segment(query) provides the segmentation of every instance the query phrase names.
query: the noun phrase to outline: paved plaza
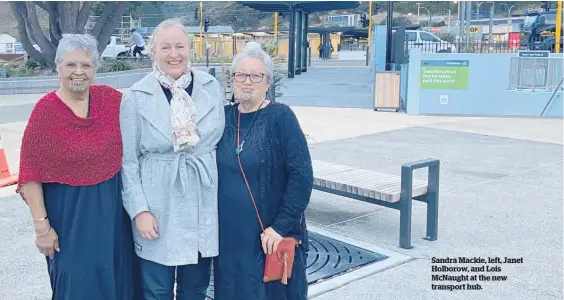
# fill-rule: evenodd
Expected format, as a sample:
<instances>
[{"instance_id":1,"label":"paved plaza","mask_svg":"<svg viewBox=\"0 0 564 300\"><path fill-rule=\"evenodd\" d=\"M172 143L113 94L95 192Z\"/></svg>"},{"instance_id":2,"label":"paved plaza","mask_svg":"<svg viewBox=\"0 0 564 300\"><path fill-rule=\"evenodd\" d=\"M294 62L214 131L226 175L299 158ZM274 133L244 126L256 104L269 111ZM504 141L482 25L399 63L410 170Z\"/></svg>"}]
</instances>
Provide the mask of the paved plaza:
<instances>
[{"instance_id":1,"label":"paved plaza","mask_svg":"<svg viewBox=\"0 0 564 300\"><path fill-rule=\"evenodd\" d=\"M320 192L314 191L306 215L311 230L403 257L400 263L367 271L358 279L348 284L337 277L323 282L323 288L311 287L317 300L354 299L360 300L473 299L524 299L547 300L563 298L563 142L562 119L489 118L477 117L411 116L402 113L373 111L369 69L358 65L333 66L325 64L286 81L287 88L279 101L291 105L308 137L312 158L397 175L403 163L426 158L436 158L441 160L438 241L425 241L426 206L415 201L413 208L412 241L414 248L407 250L398 247L399 219L398 211ZM50 299L45 260L36 250L27 206L13 193L13 186L0 189L0 299L21 300ZM500 272L482 274L507 276L505 281L476 281L482 290L442 291L432 290L432 259L447 257L499 257L524 258L522 263L500 265ZM30 110L41 95L1 96L0 105L0 129L12 173L17 170L19 144ZM415 176L425 180L426 174L421 170ZM455 277L461 272L446 273ZM464 266L456 263L448 267Z\"/></svg>"}]
</instances>

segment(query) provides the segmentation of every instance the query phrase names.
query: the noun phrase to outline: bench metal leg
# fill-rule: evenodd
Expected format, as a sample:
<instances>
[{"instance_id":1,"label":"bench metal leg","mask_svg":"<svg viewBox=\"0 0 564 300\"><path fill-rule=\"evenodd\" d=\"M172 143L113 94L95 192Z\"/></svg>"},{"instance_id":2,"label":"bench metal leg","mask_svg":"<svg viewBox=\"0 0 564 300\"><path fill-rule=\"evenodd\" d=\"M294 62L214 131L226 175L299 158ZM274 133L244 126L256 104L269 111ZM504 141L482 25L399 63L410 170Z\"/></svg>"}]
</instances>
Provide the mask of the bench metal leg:
<instances>
[{"instance_id":1,"label":"bench metal leg","mask_svg":"<svg viewBox=\"0 0 564 300\"><path fill-rule=\"evenodd\" d=\"M439 161L436 164L429 166L428 177L428 192L426 197L427 207L427 217L426 240L433 241L437 240L438 230L438 215L439 193Z\"/></svg>"},{"instance_id":2,"label":"bench metal leg","mask_svg":"<svg viewBox=\"0 0 564 300\"><path fill-rule=\"evenodd\" d=\"M399 205L400 213L400 236L399 243L401 248L408 249L412 249L411 242L412 204L412 171L410 168L402 167L401 178L401 196Z\"/></svg>"},{"instance_id":3,"label":"bench metal leg","mask_svg":"<svg viewBox=\"0 0 564 300\"><path fill-rule=\"evenodd\" d=\"M412 248L411 244L412 206L412 199L408 198L403 199L403 195L400 201L400 236L399 243L401 248L408 249Z\"/></svg>"},{"instance_id":4,"label":"bench metal leg","mask_svg":"<svg viewBox=\"0 0 564 300\"><path fill-rule=\"evenodd\" d=\"M411 248L411 230L412 200L412 191L413 171L420 168L428 167L428 190L425 199L427 206L427 218L426 235L425 239L433 241L437 239L438 231L438 209L439 187L439 174L440 164L439 160L433 159L427 159L409 163L403 165L401 171L401 187L400 210L400 247L408 249Z\"/></svg>"}]
</instances>

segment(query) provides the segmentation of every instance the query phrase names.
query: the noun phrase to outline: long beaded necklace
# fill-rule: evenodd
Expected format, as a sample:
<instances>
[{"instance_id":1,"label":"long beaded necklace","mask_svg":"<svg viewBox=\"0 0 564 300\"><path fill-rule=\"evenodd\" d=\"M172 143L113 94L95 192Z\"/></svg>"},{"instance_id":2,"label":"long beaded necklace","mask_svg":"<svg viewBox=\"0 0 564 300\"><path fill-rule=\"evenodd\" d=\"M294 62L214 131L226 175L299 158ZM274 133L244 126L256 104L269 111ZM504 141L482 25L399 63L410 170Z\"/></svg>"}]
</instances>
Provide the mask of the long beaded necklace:
<instances>
[{"instance_id":1,"label":"long beaded necklace","mask_svg":"<svg viewBox=\"0 0 564 300\"><path fill-rule=\"evenodd\" d=\"M237 132L237 145L235 151L235 152L238 156L243 150L243 147L246 139L251 131L251 129L254 123L255 119L262 107L265 102L266 101L263 101L257 110L251 121L251 122L247 130L241 143L240 140L240 122L241 112L236 108L234 109L238 111Z\"/></svg>"}]
</instances>

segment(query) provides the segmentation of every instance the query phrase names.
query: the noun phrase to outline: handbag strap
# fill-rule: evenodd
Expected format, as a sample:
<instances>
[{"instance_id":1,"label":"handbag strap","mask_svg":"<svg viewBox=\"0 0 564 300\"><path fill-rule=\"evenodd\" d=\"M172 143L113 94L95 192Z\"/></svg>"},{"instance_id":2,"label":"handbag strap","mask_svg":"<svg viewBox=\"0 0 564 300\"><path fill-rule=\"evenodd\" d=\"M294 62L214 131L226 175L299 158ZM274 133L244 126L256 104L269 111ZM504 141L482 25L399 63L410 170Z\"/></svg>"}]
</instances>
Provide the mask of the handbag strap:
<instances>
[{"instance_id":1,"label":"handbag strap","mask_svg":"<svg viewBox=\"0 0 564 300\"><path fill-rule=\"evenodd\" d=\"M247 189L249 193L254 206L257 217L263 233L264 233L265 229L261 218L252 192L242 165L240 157L240 151L237 155L238 163L246 185ZM237 145L240 145L240 112L238 113L237 132ZM300 224L302 223L303 215L300 219Z\"/></svg>"},{"instance_id":2,"label":"handbag strap","mask_svg":"<svg viewBox=\"0 0 564 300\"><path fill-rule=\"evenodd\" d=\"M256 204L253 194L251 190L244 171L242 165L239 154L237 154L238 161L239 165L241 171L247 188L251 197L252 202L256 212L257 216L259 222L263 233L264 233L265 229ZM238 137L239 139L239 134Z\"/></svg>"}]
</instances>

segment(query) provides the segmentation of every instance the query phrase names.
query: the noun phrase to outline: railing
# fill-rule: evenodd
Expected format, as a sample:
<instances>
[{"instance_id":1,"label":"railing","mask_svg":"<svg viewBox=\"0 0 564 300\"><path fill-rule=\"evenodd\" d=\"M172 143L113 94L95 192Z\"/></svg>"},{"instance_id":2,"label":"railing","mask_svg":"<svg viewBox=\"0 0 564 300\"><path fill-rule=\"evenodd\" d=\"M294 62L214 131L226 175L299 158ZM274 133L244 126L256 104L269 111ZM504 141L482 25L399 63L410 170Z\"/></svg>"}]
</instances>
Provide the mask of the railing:
<instances>
[{"instance_id":1,"label":"railing","mask_svg":"<svg viewBox=\"0 0 564 300\"><path fill-rule=\"evenodd\" d=\"M561 82L563 77L563 62L561 57L543 57L539 58L521 57L512 57L510 62L509 83L509 89L514 90L522 90L539 91L552 92L559 89L562 90Z\"/></svg>"},{"instance_id":2,"label":"railing","mask_svg":"<svg viewBox=\"0 0 564 300\"><path fill-rule=\"evenodd\" d=\"M547 50L553 52L554 50L554 38L546 37L539 37L530 39L526 38L520 40L510 39L497 39L490 41L482 39L460 39L452 42L444 41L406 41L405 44L406 53L412 48L420 48L423 53L485 53L489 54L496 53L516 53L522 50Z\"/></svg>"}]
</instances>

